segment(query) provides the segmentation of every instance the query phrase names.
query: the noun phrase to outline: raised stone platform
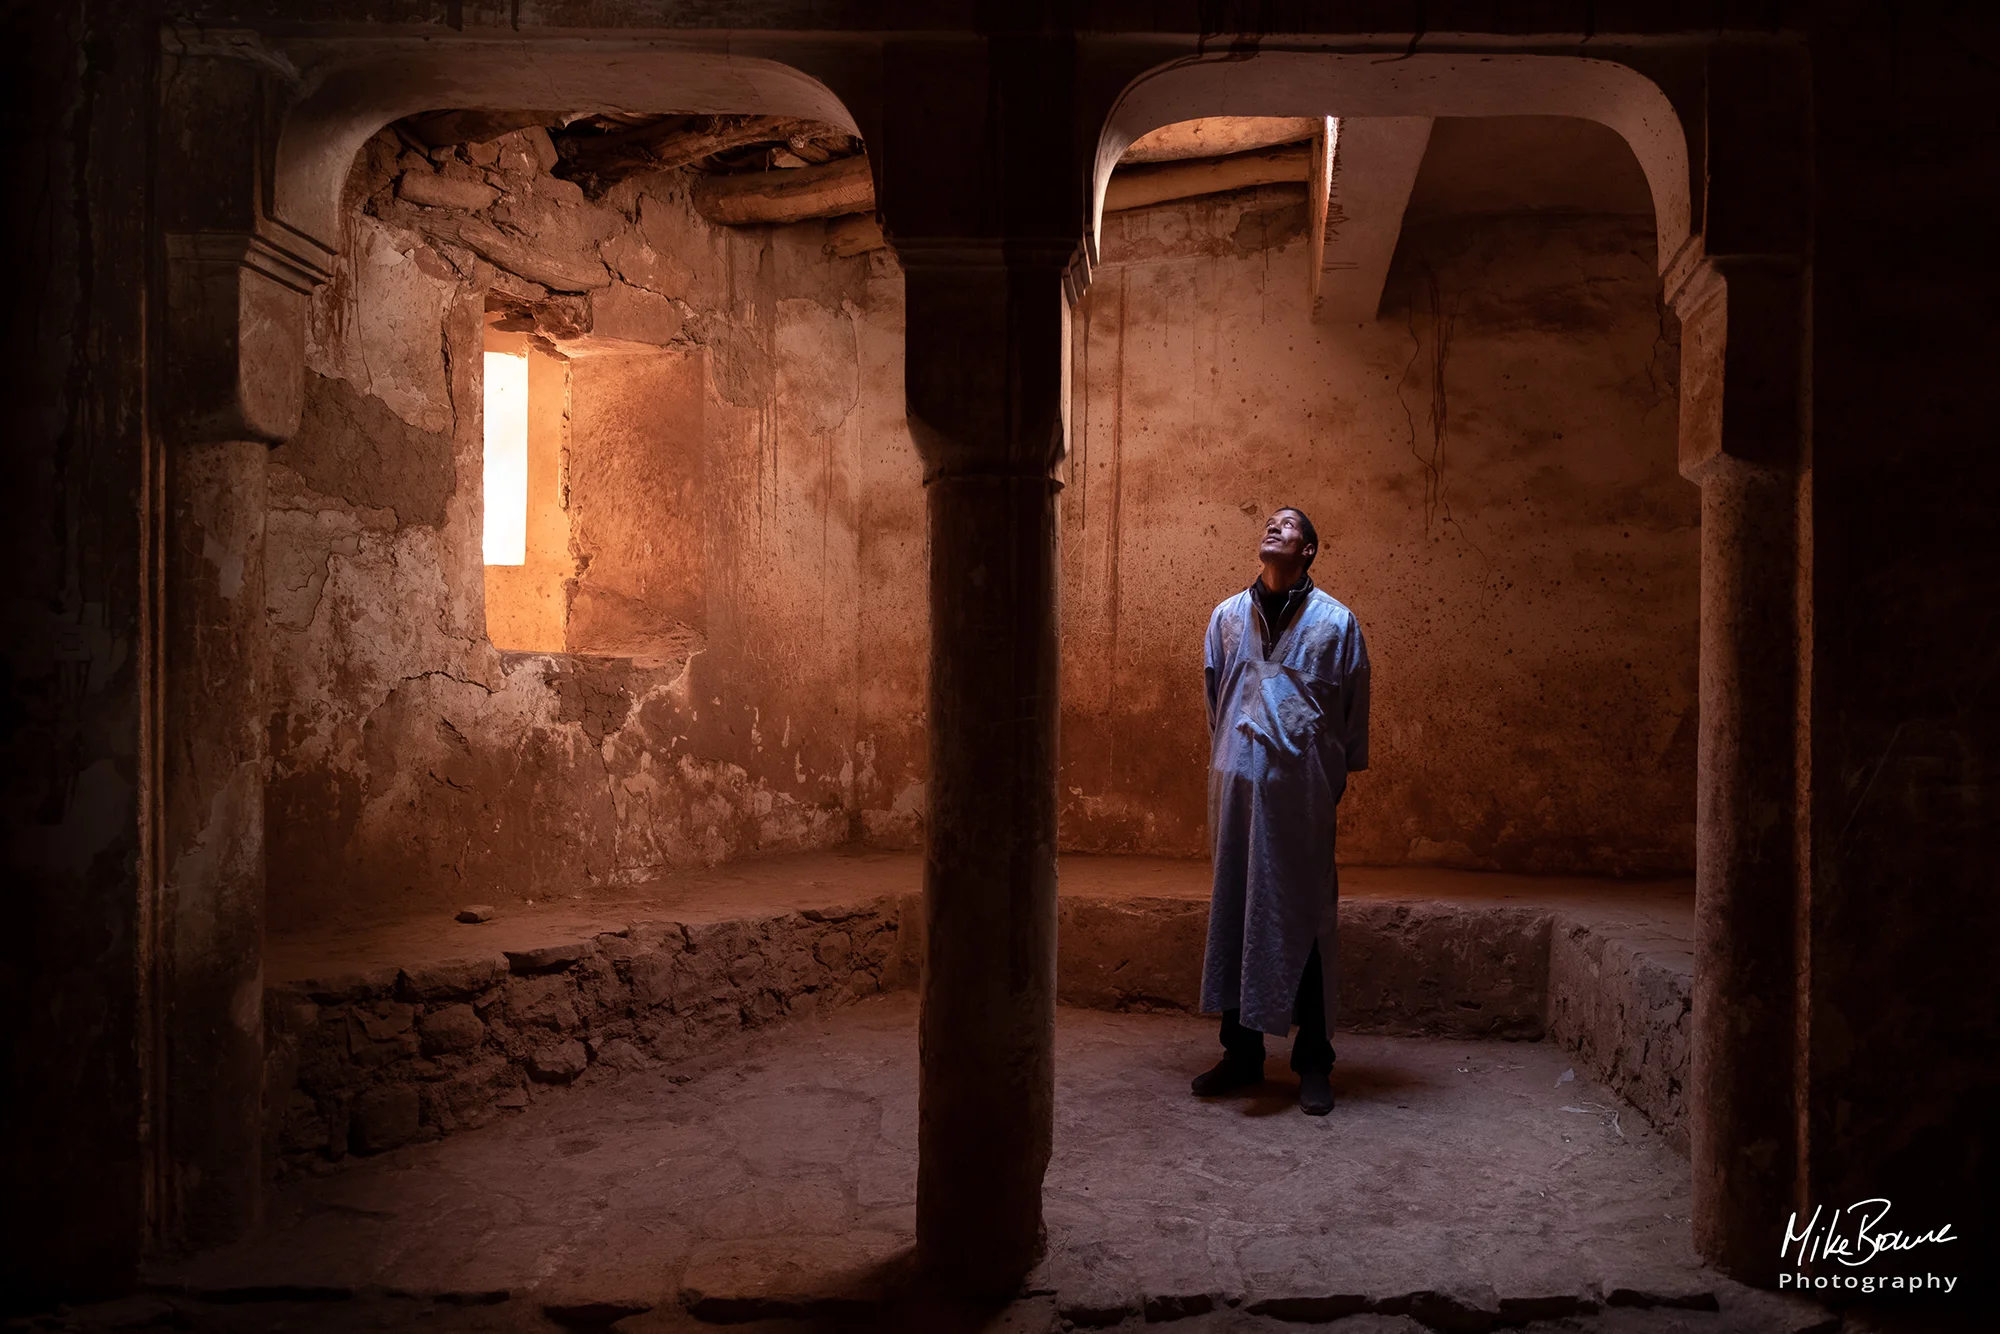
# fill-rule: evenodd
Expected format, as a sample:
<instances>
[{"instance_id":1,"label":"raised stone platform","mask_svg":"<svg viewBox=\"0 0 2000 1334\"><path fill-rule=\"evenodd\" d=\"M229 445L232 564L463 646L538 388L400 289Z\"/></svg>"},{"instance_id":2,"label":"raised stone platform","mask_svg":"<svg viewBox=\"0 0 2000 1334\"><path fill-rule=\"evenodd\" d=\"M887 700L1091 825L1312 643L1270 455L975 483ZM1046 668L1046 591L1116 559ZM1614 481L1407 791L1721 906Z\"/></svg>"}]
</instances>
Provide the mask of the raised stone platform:
<instances>
[{"instance_id":1,"label":"raised stone platform","mask_svg":"<svg viewBox=\"0 0 2000 1334\"><path fill-rule=\"evenodd\" d=\"M915 984L922 861L909 854L837 852L733 864L644 887L510 910L485 923L462 924L443 914L271 939L266 955L272 1158L298 1170L464 1130L567 1086L660 1066L670 1071L717 1047L729 1034ZM1341 970L1342 1032L1473 1038L1554 1039L1657 1126L1665 1142L1684 1151L1688 999L1691 985L1692 893L1687 882L1626 883L1353 867L1343 872ZM1064 1004L1102 1010L1192 1012L1197 1006L1208 888L1205 864L1164 859L1067 856L1061 864L1059 989Z\"/></svg>"},{"instance_id":2,"label":"raised stone platform","mask_svg":"<svg viewBox=\"0 0 2000 1334\"><path fill-rule=\"evenodd\" d=\"M379 1152L479 1125L561 1087L662 1065L671 1067L714 1049L728 1035L783 1017L819 1012L915 980L900 896L850 894L811 875L819 861L758 864L748 877L716 872L661 887L650 897L541 905L470 925L445 917L384 923L367 929L272 939L267 952L267 1148L274 1162L296 1169Z\"/></svg>"},{"instance_id":3,"label":"raised stone platform","mask_svg":"<svg viewBox=\"0 0 2000 1334\"><path fill-rule=\"evenodd\" d=\"M1418 868L1351 867L1341 870L1340 1030L1348 1032L1554 1041L1577 1053L1582 1065L1635 1105L1681 1153L1687 1152L1686 1093L1694 935L1693 880L1629 881L1523 876ZM1063 1003L1097 1009L1194 1011L1197 1007L1209 885L1207 864L1159 858L1072 857L1061 862L1059 994Z\"/></svg>"}]
</instances>

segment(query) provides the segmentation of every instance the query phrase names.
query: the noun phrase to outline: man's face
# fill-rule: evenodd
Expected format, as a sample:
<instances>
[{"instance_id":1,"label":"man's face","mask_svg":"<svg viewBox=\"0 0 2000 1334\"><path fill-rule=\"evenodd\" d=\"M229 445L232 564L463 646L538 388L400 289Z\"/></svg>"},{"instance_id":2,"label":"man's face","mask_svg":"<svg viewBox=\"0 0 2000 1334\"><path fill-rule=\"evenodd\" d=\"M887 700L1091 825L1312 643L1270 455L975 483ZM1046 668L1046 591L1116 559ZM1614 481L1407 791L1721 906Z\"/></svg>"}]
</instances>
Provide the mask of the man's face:
<instances>
[{"instance_id":1,"label":"man's face","mask_svg":"<svg viewBox=\"0 0 2000 1334\"><path fill-rule=\"evenodd\" d=\"M1316 548L1307 542L1297 513L1282 509L1271 514L1267 521L1259 551L1260 560L1289 560L1308 557L1316 553Z\"/></svg>"}]
</instances>

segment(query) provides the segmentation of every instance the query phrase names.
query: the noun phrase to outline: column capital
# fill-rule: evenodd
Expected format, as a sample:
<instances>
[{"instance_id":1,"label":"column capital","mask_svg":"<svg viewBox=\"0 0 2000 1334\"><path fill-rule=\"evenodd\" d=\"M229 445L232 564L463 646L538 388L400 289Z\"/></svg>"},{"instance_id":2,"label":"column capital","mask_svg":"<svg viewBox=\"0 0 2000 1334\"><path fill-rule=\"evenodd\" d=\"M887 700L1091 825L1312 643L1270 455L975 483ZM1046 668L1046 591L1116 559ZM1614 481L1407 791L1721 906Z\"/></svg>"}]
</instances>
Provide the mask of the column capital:
<instances>
[{"instance_id":1,"label":"column capital","mask_svg":"<svg viewBox=\"0 0 2000 1334\"><path fill-rule=\"evenodd\" d=\"M1078 81L1075 33L1059 27L1046 29L996 12L997 26L988 32L890 41L883 49L881 133L872 150L883 229L904 267L906 296L905 381L908 417L929 482L952 477L1051 477L1064 452L1063 400L1068 303L1080 297L1089 277L1084 235L1087 161L1071 116Z\"/></svg>"},{"instance_id":2,"label":"column capital","mask_svg":"<svg viewBox=\"0 0 2000 1334\"><path fill-rule=\"evenodd\" d=\"M1781 253L1759 254L1710 254L1706 248L1703 237L1698 234L1690 238L1666 269L1662 279L1662 296L1679 318L1687 319L1709 301L1723 295L1732 276L1755 282L1759 275L1803 275L1808 266L1803 255Z\"/></svg>"},{"instance_id":3,"label":"column capital","mask_svg":"<svg viewBox=\"0 0 2000 1334\"><path fill-rule=\"evenodd\" d=\"M1679 468L1687 479L1703 484L1720 468L1748 468L1793 473L1807 458L1804 381L1809 267L1801 256L1782 254L1711 255L1696 237L1669 266L1663 295L1681 322L1681 402L1679 432Z\"/></svg>"},{"instance_id":4,"label":"column capital","mask_svg":"<svg viewBox=\"0 0 2000 1334\"><path fill-rule=\"evenodd\" d=\"M166 233L164 237L165 253L169 263L219 263L248 269L305 296L330 279L335 253L333 247L287 225L264 216L254 218L249 229Z\"/></svg>"},{"instance_id":5,"label":"column capital","mask_svg":"<svg viewBox=\"0 0 2000 1334\"><path fill-rule=\"evenodd\" d=\"M247 229L168 233L164 238L165 279L163 416L170 438L181 444L242 440L282 443L298 429L303 401L304 332L310 293L330 277L334 253L331 247L271 219L258 216Z\"/></svg>"},{"instance_id":6,"label":"column capital","mask_svg":"<svg viewBox=\"0 0 2000 1334\"><path fill-rule=\"evenodd\" d=\"M910 244L905 262L905 389L909 424L925 466L925 482L972 476L1041 477L1051 479L1064 454L1063 395L1068 295L1080 248L1073 238L1063 247L1044 238L951 239Z\"/></svg>"},{"instance_id":7,"label":"column capital","mask_svg":"<svg viewBox=\"0 0 2000 1334\"><path fill-rule=\"evenodd\" d=\"M995 268L1056 271L1061 275L1064 298L1073 307L1088 290L1093 267L1086 241L1070 235L1031 237L891 237L890 244L906 277L915 270L962 271Z\"/></svg>"},{"instance_id":8,"label":"column capital","mask_svg":"<svg viewBox=\"0 0 2000 1334\"><path fill-rule=\"evenodd\" d=\"M335 246L273 217L270 187L282 109L294 90L265 64L235 52L179 51L169 62L162 88L161 155L157 169L163 239L164 305L161 321L161 415L169 438L181 445L243 440L281 443L297 430L302 408L305 321L310 293L331 276Z\"/></svg>"}]
</instances>

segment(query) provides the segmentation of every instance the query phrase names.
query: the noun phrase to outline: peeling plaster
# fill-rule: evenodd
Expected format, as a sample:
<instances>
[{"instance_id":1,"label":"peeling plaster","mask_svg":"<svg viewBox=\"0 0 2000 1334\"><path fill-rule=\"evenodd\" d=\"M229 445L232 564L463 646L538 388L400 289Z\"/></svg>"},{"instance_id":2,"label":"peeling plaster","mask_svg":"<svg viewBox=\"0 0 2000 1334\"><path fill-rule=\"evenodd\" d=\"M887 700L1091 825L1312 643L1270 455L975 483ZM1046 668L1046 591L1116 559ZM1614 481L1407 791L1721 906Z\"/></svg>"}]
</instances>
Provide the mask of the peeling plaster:
<instances>
[{"instance_id":1,"label":"peeling plaster","mask_svg":"<svg viewBox=\"0 0 2000 1334\"><path fill-rule=\"evenodd\" d=\"M861 328L894 333L901 286L882 283L869 257L828 263L813 227L774 239L710 229L679 196L622 187L597 204L544 179L511 181L493 215L557 255L596 253L625 280L676 302L686 330L660 351L573 362L573 394L597 395L572 411L571 455L591 447L590 409L626 375L670 355L709 369L695 389L707 398L694 426L705 471L685 479L705 517L677 546L652 525L617 547L653 562L608 585L612 562L591 559L577 588L655 600L654 576L685 580L672 652L501 654L483 639L478 420L453 404L477 400L478 312L486 287L536 301L535 288L446 242L439 220L395 199L396 154L367 149L358 164L347 259L313 304L308 365L340 388L308 403L307 456L274 458L267 609L273 640L272 914L278 927L454 903L469 894L501 903L646 880L674 867L846 842L856 825L853 749L867 718L850 697L859 655L851 609L828 591L857 588L860 404L884 395L873 421L895 421L901 381L864 377ZM443 515L392 497L388 468L413 456L390 435L441 442ZM571 534L589 535L590 473L569 461ZM395 485L439 495L436 473L413 473ZM500 171L528 172L529 155L503 152ZM746 552L767 552L754 579L740 566Z\"/></svg>"}]
</instances>

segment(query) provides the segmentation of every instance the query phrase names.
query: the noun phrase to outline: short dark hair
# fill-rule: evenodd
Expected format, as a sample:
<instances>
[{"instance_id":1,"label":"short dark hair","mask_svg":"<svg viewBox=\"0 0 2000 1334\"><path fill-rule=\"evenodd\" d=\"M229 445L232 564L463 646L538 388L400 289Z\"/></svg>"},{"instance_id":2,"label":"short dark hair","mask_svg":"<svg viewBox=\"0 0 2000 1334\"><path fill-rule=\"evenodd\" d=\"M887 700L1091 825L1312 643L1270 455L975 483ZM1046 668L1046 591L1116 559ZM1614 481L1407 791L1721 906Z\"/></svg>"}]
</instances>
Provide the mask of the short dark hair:
<instances>
[{"instance_id":1,"label":"short dark hair","mask_svg":"<svg viewBox=\"0 0 2000 1334\"><path fill-rule=\"evenodd\" d=\"M1280 506L1275 512L1280 513L1288 512L1296 515L1306 541L1315 548L1315 557L1318 544L1316 528L1304 511L1294 506ZM1313 559L1309 557L1307 561L1308 569Z\"/></svg>"}]
</instances>

